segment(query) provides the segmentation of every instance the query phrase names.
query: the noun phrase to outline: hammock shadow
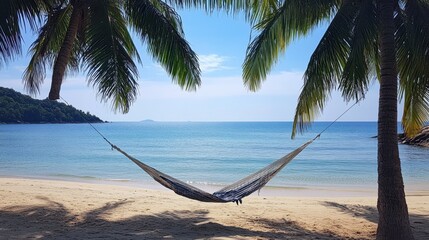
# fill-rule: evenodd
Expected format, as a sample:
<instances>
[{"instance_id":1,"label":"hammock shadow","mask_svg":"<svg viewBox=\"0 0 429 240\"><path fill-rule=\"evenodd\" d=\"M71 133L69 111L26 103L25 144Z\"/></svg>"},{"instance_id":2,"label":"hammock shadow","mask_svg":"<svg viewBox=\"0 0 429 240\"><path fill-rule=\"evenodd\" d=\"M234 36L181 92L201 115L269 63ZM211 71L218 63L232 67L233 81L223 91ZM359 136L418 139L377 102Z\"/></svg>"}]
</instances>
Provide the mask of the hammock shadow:
<instances>
[{"instance_id":1,"label":"hammock shadow","mask_svg":"<svg viewBox=\"0 0 429 240\"><path fill-rule=\"evenodd\" d=\"M341 204L334 202L325 201L322 204L327 207L336 209L340 212L351 215L357 218L363 218L371 222L376 223L378 222L378 212L376 207L367 206L356 204L358 205L350 204ZM429 216L425 215L413 214L409 213L411 228L412 228L415 239L429 239Z\"/></svg>"},{"instance_id":2,"label":"hammock shadow","mask_svg":"<svg viewBox=\"0 0 429 240\"><path fill-rule=\"evenodd\" d=\"M363 218L371 222L376 223L378 222L378 212L376 208L375 207L360 205L346 204L342 204L334 202L325 201L322 204L327 207L336 209L337 211L351 215L354 217L358 217Z\"/></svg>"},{"instance_id":3,"label":"hammock shadow","mask_svg":"<svg viewBox=\"0 0 429 240\"><path fill-rule=\"evenodd\" d=\"M185 211L167 211L150 215L139 215L129 218L117 220L108 220L108 216L115 211L120 213L119 207L125 207L132 201L121 201L109 202L102 206L81 214L72 214L64 205L46 198L41 199L46 203L35 206L14 206L0 209L0 238L11 239L34 238L51 239L91 239L95 238L108 239L159 239L163 238L184 239L228 238L255 239L341 239L341 236L337 236L329 232L319 232L306 229L294 222L283 219L278 221L267 219L237 219L235 226L225 225L215 222L216 220L209 217L209 211L205 210ZM249 221L263 227L264 230L254 230L238 227L241 221Z\"/></svg>"}]
</instances>

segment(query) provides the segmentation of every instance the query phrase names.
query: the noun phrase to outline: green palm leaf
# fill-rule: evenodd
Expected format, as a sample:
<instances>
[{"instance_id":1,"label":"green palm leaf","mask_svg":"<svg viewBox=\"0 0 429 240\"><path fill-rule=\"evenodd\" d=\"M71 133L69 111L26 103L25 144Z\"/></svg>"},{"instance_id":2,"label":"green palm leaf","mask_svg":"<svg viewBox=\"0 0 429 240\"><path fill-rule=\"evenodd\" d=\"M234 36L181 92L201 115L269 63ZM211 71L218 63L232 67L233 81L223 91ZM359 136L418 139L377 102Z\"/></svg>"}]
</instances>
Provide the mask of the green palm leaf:
<instances>
[{"instance_id":1,"label":"green palm leaf","mask_svg":"<svg viewBox=\"0 0 429 240\"><path fill-rule=\"evenodd\" d=\"M368 89L371 80L376 78L376 67L371 60L374 56L378 55L378 47L377 43L378 36L377 23L377 10L373 0L365 0L360 2L359 7L359 11L354 20L354 26L352 29L351 50L343 70L342 76L339 83L339 88L345 100L349 101L353 99L357 101L363 98Z\"/></svg>"},{"instance_id":2,"label":"green palm leaf","mask_svg":"<svg viewBox=\"0 0 429 240\"><path fill-rule=\"evenodd\" d=\"M249 9L250 11L250 6L254 3L258 2L263 4L265 4L261 2L268 2L266 1L254 0L248 1L250 0L166 0L167 3L174 7L185 8L193 8L191 7L202 8L208 12L212 12L214 10L224 10L232 13L236 13L245 9Z\"/></svg>"},{"instance_id":3,"label":"green palm leaf","mask_svg":"<svg viewBox=\"0 0 429 240\"><path fill-rule=\"evenodd\" d=\"M256 29L263 29L260 34L256 37L248 47L245 61L243 65L243 77L245 85L251 90L254 91L260 87L261 81L265 79L273 64L277 61L279 54L283 52L288 44L294 39L307 33L316 25L322 21L329 18L338 5L338 1L313 1L307 0L303 1L295 0L290 1L285 1L282 6L268 15L265 20L256 25ZM313 9L310 11L307 9Z\"/></svg>"},{"instance_id":4,"label":"green palm leaf","mask_svg":"<svg viewBox=\"0 0 429 240\"><path fill-rule=\"evenodd\" d=\"M39 30L38 38L33 43L30 48L30 52L32 55L29 64L24 73L23 77L24 85L28 92L35 94L39 93L40 86L46 77L46 66L52 66L63 41L70 17L72 9L70 5L68 7L60 9L52 9L47 16L45 24ZM69 61L73 63L77 61Z\"/></svg>"},{"instance_id":5,"label":"green palm leaf","mask_svg":"<svg viewBox=\"0 0 429 240\"><path fill-rule=\"evenodd\" d=\"M272 12L279 7L280 1L276 0L263 0L265 1L257 0L208 0L204 1L200 0L169 0L165 2L167 2L172 6L180 8L192 8L192 7L204 9L206 12L211 13L216 10L221 10L234 15L242 12L251 23L255 23L259 22Z\"/></svg>"},{"instance_id":6,"label":"green palm leaf","mask_svg":"<svg viewBox=\"0 0 429 240\"><path fill-rule=\"evenodd\" d=\"M41 19L42 12L48 8L53 1L45 0L2 0L0 11L0 65L6 63L17 54L21 54L21 42L22 40L21 25L29 24L32 29L36 28Z\"/></svg>"},{"instance_id":7,"label":"green palm leaf","mask_svg":"<svg viewBox=\"0 0 429 240\"><path fill-rule=\"evenodd\" d=\"M322 111L326 102L329 97L331 92L337 85L340 80L343 76L343 69L347 63L350 50L350 46L352 39L352 28L354 20L358 13L359 8L351 1L347 1L339 9L311 57L306 71L304 74L304 85L298 100L294 120L292 132L293 139L298 131L303 132L307 127L309 122L313 121L316 116Z\"/></svg>"},{"instance_id":8,"label":"green palm leaf","mask_svg":"<svg viewBox=\"0 0 429 240\"><path fill-rule=\"evenodd\" d=\"M129 111L130 104L135 100L137 93L137 68L133 61L133 57L138 58L137 51L133 43L128 31L125 18L118 1L110 0L95 0L90 2L89 13L90 23L86 29L85 36L87 44L83 56L83 61L88 72L89 82L97 88L102 100L106 101L111 98L114 110L119 110L125 113Z\"/></svg>"},{"instance_id":9,"label":"green palm leaf","mask_svg":"<svg viewBox=\"0 0 429 240\"><path fill-rule=\"evenodd\" d=\"M200 74L201 74L196 53L190 47L183 37L183 33L181 29L180 17L174 11L164 4L153 4L152 1L144 0L128 0L126 6L126 11L132 25L135 30L148 45L148 50L152 55L167 71L176 83L187 90L194 90L201 84Z\"/></svg>"},{"instance_id":10,"label":"green palm leaf","mask_svg":"<svg viewBox=\"0 0 429 240\"><path fill-rule=\"evenodd\" d=\"M429 23L425 21L425 17L429 16L429 4L423 1L409 0L406 4L404 10L399 10L395 20L397 28L396 41L398 70L400 78L400 98L404 100L404 110L402 120L402 125L407 136L413 136L418 133L421 128L429 118L429 70L427 66L429 66Z\"/></svg>"}]
</instances>

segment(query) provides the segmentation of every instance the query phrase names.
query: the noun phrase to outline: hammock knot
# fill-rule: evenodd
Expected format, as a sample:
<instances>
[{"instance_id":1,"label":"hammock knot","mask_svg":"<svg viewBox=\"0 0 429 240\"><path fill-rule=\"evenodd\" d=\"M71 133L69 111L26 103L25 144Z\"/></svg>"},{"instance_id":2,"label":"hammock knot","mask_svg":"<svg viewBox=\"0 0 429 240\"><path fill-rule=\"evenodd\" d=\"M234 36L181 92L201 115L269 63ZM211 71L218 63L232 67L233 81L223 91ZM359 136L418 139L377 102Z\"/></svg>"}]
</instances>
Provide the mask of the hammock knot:
<instances>
[{"instance_id":1,"label":"hammock knot","mask_svg":"<svg viewBox=\"0 0 429 240\"><path fill-rule=\"evenodd\" d=\"M320 139L321 133L320 133L312 140Z\"/></svg>"}]
</instances>

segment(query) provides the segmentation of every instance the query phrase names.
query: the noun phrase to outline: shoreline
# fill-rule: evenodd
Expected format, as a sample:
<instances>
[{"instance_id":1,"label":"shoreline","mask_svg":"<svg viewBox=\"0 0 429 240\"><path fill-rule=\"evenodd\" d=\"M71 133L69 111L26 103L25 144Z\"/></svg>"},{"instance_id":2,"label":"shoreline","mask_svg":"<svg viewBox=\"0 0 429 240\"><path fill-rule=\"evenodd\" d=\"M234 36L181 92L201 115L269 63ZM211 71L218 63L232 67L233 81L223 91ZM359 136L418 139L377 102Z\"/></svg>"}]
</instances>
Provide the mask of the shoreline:
<instances>
[{"instance_id":1,"label":"shoreline","mask_svg":"<svg viewBox=\"0 0 429 240\"><path fill-rule=\"evenodd\" d=\"M70 239L89 239L93 238L116 239L296 239L374 239L377 220L376 197L349 197L328 195L323 197L289 196L260 196L254 195L244 198L243 204L238 206L233 203L206 203L187 199L177 195L170 191L146 189L130 186L124 186L51 180L8 178L1 177L0 185L0 238L11 239L34 238L55 239L61 238ZM411 224L416 239L427 239L429 235L429 196L407 196Z\"/></svg>"},{"instance_id":2,"label":"shoreline","mask_svg":"<svg viewBox=\"0 0 429 240\"><path fill-rule=\"evenodd\" d=\"M305 186L301 185L291 186L264 186L261 190L250 195L251 196L260 196L265 197L269 196L280 197L354 197L377 197L377 186L361 185L355 185L349 186L332 184L332 185ZM139 181L127 179L110 179L86 178L63 177L37 176L10 176L0 175L0 179L33 180L64 182L93 184L106 186L107 185L123 187L130 187L145 190L155 190L163 192L169 192L173 193L172 190L165 188L154 180L147 180ZM427 184L422 183L417 186L413 185L411 186L405 184L406 196L429 196L429 189L426 189ZM202 184L194 183L188 183L194 186L210 193L216 192L227 185Z\"/></svg>"}]
</instances>

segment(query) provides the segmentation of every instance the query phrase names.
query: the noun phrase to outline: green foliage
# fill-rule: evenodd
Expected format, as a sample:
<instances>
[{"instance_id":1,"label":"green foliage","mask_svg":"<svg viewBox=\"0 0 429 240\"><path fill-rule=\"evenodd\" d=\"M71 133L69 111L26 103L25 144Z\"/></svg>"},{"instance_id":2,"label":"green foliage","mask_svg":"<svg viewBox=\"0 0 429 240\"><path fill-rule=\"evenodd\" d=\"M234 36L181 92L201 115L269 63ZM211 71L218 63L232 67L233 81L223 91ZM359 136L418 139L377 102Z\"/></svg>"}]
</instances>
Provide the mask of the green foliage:
<instances>
[{"instance_id":1,"label":"green foliage","mask_svg":"<svg viewBox=\"0 0 429 240\"><path fill-rule=\"evenodd\" d=\"M249 46L247 54L243 67L243 77L245 85L251 90L257 90L265 79L272 67L291 41L308 33L324 21L330 21L329 26L312 55L304 75L304 85L298 101L294 121L292 138L299 131L304 131L308 123L313 121L323 109L333 90L340 90L345 101L357 101L364 98L369 86L373 80L380 77L379 34L381 30L377 1L371 0L319 0L315 1L305 0L278 1L278 7L259 11L259 22L255 27L260 32ZM394 12L395 20L396 61L400 84L399 92L404 102L404 108L402 124L407 135L411 136L415 134L429 118L429 62L429 2L425 0L396 0ZM262 5L257 7L268 8Z\"/></svg>"},{"instance_id":2,"label":"green foliage","mask_svg":"<svg viewBox=\"0 0 429 240\"><path fill-rule=\"evenodd\" d=\"M135 100L137 93L137 68L132 57L138 57L138 54L130 35L126 27L126 20L118 2L114 1L96 0L92 2L91 7L88 12L88 22L98 24L90 24L86 25L85 38L86 47L82 59L88 72L88 79L91 84L98 87L98 91L102 99L112 99L114 109L118 109L124 112L128 112L130 104Z\"/></svg>"},{"instance_id":3,"label":"green foliage","mask_svg":"<svg viewBox=\"0 0 429 240\"><path fill-rule=\"evenodd\" d=\"M158 0L123 0L4 0L0 9L0 66L20 53L22 40L21 31L25 24L30 24L32 30L36 32L38 36L30 48L31 60L24 74L24 82L26 90L31 94L39 94L39 88L46 77L46 68L53 66L52 84L50 98L58 98L61 84L66 75L82 70L86 71L89 84L96 88L102 100L112 102L113 109L126 113L132 103L136 98L138 90L138 73L135 61L140 62L140 58L128 30L133 29L146 44L148 53L165 68L175 83L187 90L195 90L200 84L200 70L197 56L184 38L180 17L166 2ZM184 6L190 3L179 1L170 1L175 6ZM196 1L191 5L201 5Z\"/></svg>"},{"instance_id":4,"label":"green foliage","mask_svg":"<svg viewBox=\"0 0 429 240\"><path fill-rule=\"evenodd\" d=\"M166 0L165 2L176 8L199 8L205 10L207 13L211 13L215 11L223 11L233 15L240 13L244 13L245 17L249 21L253 24L258 22L262 19L267 15L273 12L279 5L281 1L275 0L213 0Z\"/></svg>"},{"instance_id":5,"label":"green foliage","mask_svg":"<svg viewBox=\"0 0 429 240\"><path fill-rule=\"evenodd\" d=\"M286 1L275 10L267 11L268 13L256 26L256 30L261 30L260 34L252 41L247 50L246 58L243 67L243 77L245 85L252 91L259 89L261 83L266 77L272 67L289 44L295 39L308 33L312 28L331 16L333 10L337 8L337 1L322 1L302 0L300 1Z\"/></svg>"},{"instance_id":6,"label":"green foliage","mask_svg":"<svg viewBox=\"0 0 429 240\"><path fill-rule=\"evenodd\" d=\"M344 3L335 15L326 31L312 55L304 75L304 85L298 101L294 121L292 137L294 137L297 130L304 130L309 122L313 121L320 111L322 111L333 89L337 88L343 93L343 97L348 101L352 99L358 100L363 97L368 88L370 77L368 77L372 66L368 66L367 56L373 56L372 51L376 43L377 35L375 28L376 22L373 15L368 15L375 10L371 0L365 0L359 6L350 1Z\"/></svg>"},{"instance_id":7,"label":"green foliage","mask_svg":"<svg viewBox=\"0 0 429 240\"><path fill-rule=\"evenodd\" d=\"M201 72L199 68L197 55L190 47L184 38L180 16L175 12L173 8L162 2L154 1L153 3L150 1L128 0L125 5L127 15L130 19L131 24L134 29L140 36L143 41L147 42L148 50L156 60L160 63L179 85L187 90L194 90L201 84L200 76ZM155 24L146 24L150 22Z\"/></svg>"},{"instance_id":8,"label":"green foliage","mask_svg":"<svg viewBox=\"0 0 429 240\"><path fill-rule=\"evenodd\" d=\"M24 83L25 88L30 94L34 95L39 93L39 88L46 76L46 67L50 65L54 60L61 47L62 41L63 40L72 9L70 6L62 9L52 9L46 17L45 24L39 29L37 38L30 47L29 51L32 55L30 62L24 73Z\"/></svg>"},{"instance_id":9,"label":"green foliage","mask_svg":"<svg viewBox=\"0 0 429 240\"><path fill-rule=\"evenodd\" d=\"M20 24L26 24L30 26L30 28L35 29L41 19L41 12L49 6L55 0L2 0L0 10L0 67L5 63L6 63L16 55L21 53L22 36Z\"/></svg>"},{"instance_id":10,"label":"green foliage","mask_svg":"<svg viewBox=\"0 0 429 240\"><path fill-rule=\"evenodd\" d=\"M48 100L35 100L30 97L17 92L11 89L0 87L0 123L84 123L88 122L95 123L103 122L102 120L95 116L76 109L74 107L54 101Z\"/></svg>"},{"instance_id":11,"label":"green foliage","mask_svg":"<svg viewBox=\"0 0 429 240\"><path fill-rule=\"evenodd\" d=\"M418 133L420 129L429 118L429 33L429 1L409 0L405 5L398 13L395 17L395 22L397 29L396 37L397 59L400 84L400 96L404 103L404 113L402 119L402 125L408 136L413 136Z\"/></svg>"}]
</instances>

